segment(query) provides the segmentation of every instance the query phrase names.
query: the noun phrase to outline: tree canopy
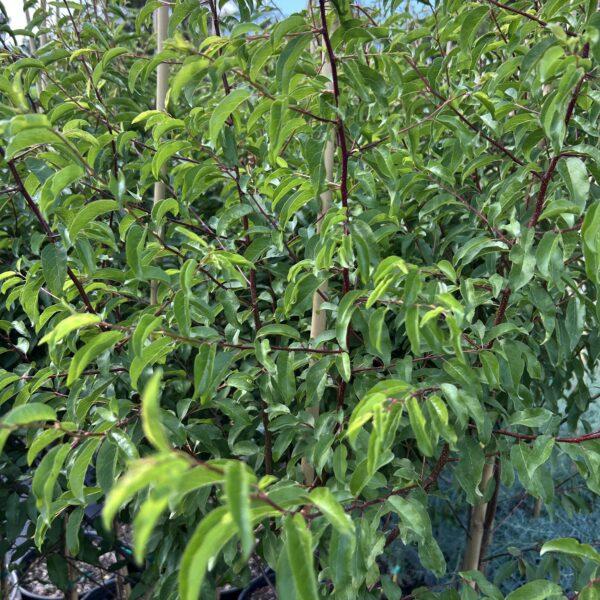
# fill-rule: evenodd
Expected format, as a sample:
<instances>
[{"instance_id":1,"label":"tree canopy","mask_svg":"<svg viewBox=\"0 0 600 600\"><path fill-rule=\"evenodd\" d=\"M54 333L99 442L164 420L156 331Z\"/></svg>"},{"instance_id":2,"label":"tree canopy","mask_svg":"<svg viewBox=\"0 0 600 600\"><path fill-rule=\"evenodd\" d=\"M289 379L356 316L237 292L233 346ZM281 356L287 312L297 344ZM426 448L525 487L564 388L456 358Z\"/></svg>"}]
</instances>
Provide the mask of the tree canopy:
<instances>
[{"instance_id":1,"label":"tree canopy","mask_svg":"<svg viewBox=\"0 0 600 600\"><path fill-rule=\"evenodd\" d=\"M21 32L2 24L0 59L0 291L0 333L5 343L0 359L0 470L11 460L32 490L28 501L10 485L0 496L22 520L35 517L34 543L40 548L67 523L73 553L84 507L107 497L103 522L133 521L135 559L147 560L142 583L157 598L207 599L217 586L235 580L253 554L276 570L280 598L399 598L404 594L378 560L396 538L417 548L421 565L441 579L447 563L431 529L431 496L442 496L441 477L476 514L489 515L500 488L519 482L529 494L551 506L555 498L554 464L566 460L593 495L600 494L600 431L589 418L590 384L600 353L598 297L600 286L600 148L598 144L600 23L595 0L441 2L353 4L346 0L320 0L285 18L267 4L236 0L236 14L221 14L214 1L177 0L169 4L167 37L157 51L153 17L163 4L150 0L141 9L116 0L29 4L30 24ZM524 586L508 594L511 600L541 600L566 593L590 600L599 594L600 553L576 540L547 540L541 561L524 564ZM471 566L451 580L464 582L423 592L422 598L503 598L502 582L481 571L481 540ZM157 104L156 70L167 68L168 92ZM557 568L576 570L574 589L561 589ZM3 521L8 545L19 535Z\"/></svg>"}]
</instances>

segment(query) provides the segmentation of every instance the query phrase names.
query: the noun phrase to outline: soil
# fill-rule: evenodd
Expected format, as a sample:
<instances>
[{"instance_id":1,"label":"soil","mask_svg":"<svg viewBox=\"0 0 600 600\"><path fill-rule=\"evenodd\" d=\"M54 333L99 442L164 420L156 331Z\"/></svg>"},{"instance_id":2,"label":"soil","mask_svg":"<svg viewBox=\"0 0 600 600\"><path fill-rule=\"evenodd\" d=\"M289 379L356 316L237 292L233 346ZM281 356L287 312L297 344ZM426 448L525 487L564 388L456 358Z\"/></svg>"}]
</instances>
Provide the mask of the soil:
<instances>
[{"instance_id":1,"label":"soil","mask_svg":"<svg viewBox=\"0 0 600 600\"><path fill-rule=\"evenodd\" d=\"M257 590L250 595L251 600L277 600L277 595L274 590L271 586L267 586Z\"/></svg>"},{"instance_id":2,"label":"soil","mask_svg":"<svg viewBox=\"0 0 600 600\"><path fill-rule=\"evenodd\" d=\"M99 556L100 565L92 565L79 561L71 561L74 573L77 578L77 591L79 595L102 585L115 575L108 569L117 561L113 552ZM50 598L62 598L64 594L50 581L45 557L39 557L32 562L20 578L20 585L25 589L33 593Z\"/></svg>"}]
</instances>

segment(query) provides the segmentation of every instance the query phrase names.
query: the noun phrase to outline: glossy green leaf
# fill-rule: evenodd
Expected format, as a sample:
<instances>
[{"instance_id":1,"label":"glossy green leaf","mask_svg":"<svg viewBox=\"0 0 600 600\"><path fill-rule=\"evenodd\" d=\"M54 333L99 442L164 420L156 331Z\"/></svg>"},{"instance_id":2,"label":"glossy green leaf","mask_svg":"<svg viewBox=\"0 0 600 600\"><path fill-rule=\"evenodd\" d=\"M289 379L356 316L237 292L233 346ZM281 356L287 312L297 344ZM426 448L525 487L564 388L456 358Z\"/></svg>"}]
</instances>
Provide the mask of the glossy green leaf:
<instances>
[{"instance_id":1,"label":"glossy green leaf","mask_svg":"<svg viewBox=\"0 0 600 600\"><path fill-rule=\"evenodd\" d=\"M251 92L247 89L239 88L227 95L215 108L210 118L209 127L209 137L213 144L216 144L218 136L226 121L229 117L239 106L243 102L251 96Z\"/></svg>"},{"instance_id":2,"label":"glossy green leaf","mask_svg":"<svg viewBox=\"0 0 600 600\"><path fill-rule=\"evenodd\" d=\"M81 375L91 362L95 360L100 354L113 347L117 342L123 338L123 333L118 331L105 331L94 336L91 340L86 343L74 354L68 371L67 384L69 386L73 384Z\"/></svg>"},{"instance_id":3,"label":"glossy green leaf","mask_svg":"<svg viewBox=\"0 0 600 600\"><path fill-rule=\"evenodd\" d=\"M243 556L247 559L250 555L254 544L253 534L250 513L250 481L248 473L244 464L240 462L234 461L229 464L227 468L225 484L225 492L227 496L228 507L235 523L240 537Z\"/></svg>"},{"instance_id":4,"label":"glossy green leaf","mask_svg":"<svg viewBox=\"0 0 600 600\"><path fill-rule=\"evenodd\" d=\"M316 577L314 571L312 551L312 537L301 514L296 515L287 517L284 522L284 529L286 537L285 549L293 578L297 599L302 600L314 600L318 598Z\"/></svg>"},{"instance_id":5,"label":"glossy green leaf","mask_svg":"<svg viewBox=\"0 0 600 600\"><path fill-rule=\"evenodd\" d=\"M162 373L159 369L152 376L146 385L142 397L142 424L144 432L149 441L159 450L168 451L172 448L163 425L161 411L159 403L162 377Z\"/></svg>"},{"instance_id":6,"label":"glossy green leaf","mask_svg":"<svg viewBox=\"0 0 600 600\"><path fill-rule=\"evenodd\" d=\"M63 288L67 274L67 254L63 246L57 243L53 243L45 246L41 253L42 267L43 272L46 283L50 291L56 296L61 297L63 293Z\"/></svg>"}]
</instances>

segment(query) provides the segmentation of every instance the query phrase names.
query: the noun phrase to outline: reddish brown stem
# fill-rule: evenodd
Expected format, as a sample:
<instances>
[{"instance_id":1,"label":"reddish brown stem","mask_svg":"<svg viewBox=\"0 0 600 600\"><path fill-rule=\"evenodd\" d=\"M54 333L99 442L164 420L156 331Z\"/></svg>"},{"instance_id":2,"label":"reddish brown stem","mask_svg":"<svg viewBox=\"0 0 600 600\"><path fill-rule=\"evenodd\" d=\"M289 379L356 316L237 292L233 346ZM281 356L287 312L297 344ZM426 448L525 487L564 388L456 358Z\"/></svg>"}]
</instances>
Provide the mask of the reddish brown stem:
<instances>
[{"instance_id":1,"label":"reddish brown stem","mask_svg":"<svg viewBox=\"0 0 600 600\"><path fill-rule=\"evenodd\" d=\"M556 168L561 155L557 153L551 160L546 171L543 175L541 181L540 188L537 195L535 208L527 227L535 228L543 211L548 188ZM575 108L578 97L586 77L585 74L576 85L566 110L564 122L567 130ZM589 54L589 43L583 47L581 54L582 58L587 58Z\"/></svg>"},{"instance_id":2,"label":"reddish brown stem","mask_svg":"<svg viewBox=\"0 0 600 600\"><path fill-rule=\"evenodd\" d=\"M349 234L348 186L348 168L350 153L348 149L343 118L338 114L336 121L337 138L341 156L341 179L340 183L341 199L341 204L345 211L344 232L345 236ZM325 0L319 0L319 6L322 25L321 31L326 49L331 69L331 75L335 105L339 110L340 102L340 92L336 58L330 38L327 22L327 13ZM343 267L343 293L346 294L350 289L350 281L348 267Z\"/></svg>"},{"instance_id":3,"label":"reddish brown stem","mask_svg":"<svg viewBox=\"0 0 600 600\"><path fill-rule=\"evenodd\" d=\"M536 16L508 5L500 3L496 0L487 0L492 4L504 10L517 14L537 23L543 27L547 26L546 22ZM577 34L566 30L565 34L572 37L576 37Z\"/></svg>"},{"instance_id":4,"label":"reddish brown stem","mask_svg":"<svg viewBox=\"0 0 600 600\"><path fill-rule=\"evenodd\" d=\"M491 499L487 506L484 523L484 530L481 542L480 549L479 564L478 569L482 571L485 560L484 558L491 541L493 532L493 525L497 510L498 500L501 484L501 462L498 456L495 461L494 481L495 485L494 491Z\"/></svg>"},{"instance_id":5,"label":"reddish brown stem","mask_svg":"<svg viewBox=\"0 0 600 600\"><path fill-rule=\"evenodd\" d=\"M554 440L559 443L569 443L578 444L593 440L600 439L600 430L585 434L578 436L558 437ZM540 436L533 434L524 434L507 431L508 430L495 430L494 434L506 436L525 441L534 441Z\"/></svg>"},{"instance_id":6,"label":"reddish brown stem","mask_svg":"<svg viewBox=\"0 0 600 600\"><path fill-rule=\"evenodd\" d=\"M48 223L41 213L38 207L27 190L23 182L13 161L8 161L8 166L19 188L19 190L25 199L27 204L36 217L49 239L53 239L55 235L52 231ZM96 312L92 305L90 300L81 283L69 266L67 266L67 274L75 286L88 312L95 314ZM0 148L0 153L4 158L5 154L4 149Z\"/></svg>"},{"instance_id":7,"label":"reddish brown stem","mask_svg":"<svg viewBox=\"0 0 600 600\"><path fill-rule=\"evenodd\" d=\"M449 446L446 442L442 449L439 457L430 474L424 482L422 486L425 492L429 492L433 488L434 488L444 468L449 461ZM386 538L386 547L396 539L399 534L399 529L396 525L388 534ZM397 493L403 493L408 490L413 489L416 485L412 486L409 486ZM387 499L390 496L395 494L392 493L385 497L383 501Z\"/></svg>"},{"instance_id":8,"label":"reddish brown stem","mask_svg":"<svg viewBox=\"0 0 600 600\"><path fill-rule=\"evenodd\" d=\"M264 445L264 452L265 470L267 474L271 474L273 470L272 441L272 436L269 426L268 406L266 402L261 399L261 417L263 425L265 438ZM256 271L252 269L249 276L249 284L253 317L256 333L261 327L260 311L258 305L258 297L256 277ZM220 37L220 28L219 17L215 0L209 0L210 8L213 20L214 32L217 37ZM240 173L237 164L234 168L234 178L240 204L243 204L244 198L244 194L240 182ZM223 73L222 80L225 94L229 95L231 88L226 73ZM244 216L242 220L244 230L247 232L249 228L248 216ZM228 123L229 127L233 128L233 118L229 116ZM246 234L246 242L250 242L249 236ZM220 48L218 53L221 54Z\"/></svg>"},{"instance_id":9,"label":"reddish brown stem","mask_svg":"<svg viewBox=\"0 0 600 600\"><path fill-rule=\"evenodd\" d=\"M520 166L525 166L524 162L505 146L501 143L487 135L484 131L468 119L462 112L451 105L449 105L450 110L455 113L460 120L471 129L507 156L514 162ZM429 92L440 100L445 102L446 98L441 94L432 88L428 80L423 74L414 60L408 56L404 58L417 74Z\"/></svg>"}]
</instances>

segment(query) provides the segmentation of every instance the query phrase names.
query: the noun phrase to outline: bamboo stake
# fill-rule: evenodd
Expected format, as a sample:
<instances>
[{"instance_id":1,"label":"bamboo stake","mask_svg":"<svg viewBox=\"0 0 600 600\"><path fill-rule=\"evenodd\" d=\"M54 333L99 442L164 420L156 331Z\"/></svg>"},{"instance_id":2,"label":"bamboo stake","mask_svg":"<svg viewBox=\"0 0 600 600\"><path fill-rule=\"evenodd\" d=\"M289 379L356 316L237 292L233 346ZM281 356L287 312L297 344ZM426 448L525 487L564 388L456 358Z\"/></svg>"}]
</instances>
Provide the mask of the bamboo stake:
<instances>
[{"instance_id":1,"label":"bamboo stake","mask_svg":"<svg viewBox=\"0 0 600 600\"><path fill-rule=\"evenodd\" d=\"M327 296L328 284L325 280L313 294L310 336L311 341L315 339L326 329L326 313L320 309ZM328 134L323 158L326 182L331 181L333 177L334 160L336 148L334 131L332 129ZM317 233L320 233L324 217L330 209L332 201L332 192L328 187L320 196L321 205L317 223ZM315 477L314 468L304 457L301 463L306 485L312 485ZM332 79L332 72L331 65L322 51L323 68L321 72L323 76ZM308 409L315 419L319 417L319 406L315 406ZM309 1L309 10L312 8ZM314 43L315 52L317 47Z\"/></svg>"},{"instance_id":2,"label":"bamboo stake","mask_svg":"<svg viewBox=\"0 0 600 600\"><path fill-rule=\"evenodd\" d=\"M47 34L45 32L40 34L40 45L41 47L45 46L48 42ZM46 13L47 5L46 0L41 0L40 4L41 10L45 13ZM41 22L40 26L40 29L44 29L46 26L46 19L45 19Z\"/></svg>"},{"instance_id":3,"label":"bamboo stake","mask_svg":"<svg viewBox=\"0 0 600 600\"><path fill-rule=\"evenodd\" d=\"M45 76L42 72L36 81L36 87L39 99L44 89L46 82ZM28 36L28 43L30 51L32 57L36 57L36 52L37 50L34 36ZM28 7L27 9L24 10L26 21L27 27L29 27L31 23L31 15Z\"/></svg>"},{"instance_id":4,"label":"bamboo stake","mask_svg":"<svg viewBox=\"0 0 600 600\"><path fill-rule=\"evenodd\" d=\"M483 502L472 508L469 526L469 529L463 565L463 570L478 570L479 566L481 547L484 531L487 503ZM494 472L494 464L493 463L486 463L483 469L482 476L479 488L483 494ZM470 584L474 587L474 583Z\"/></svg>"},{"instance_id":5,"label":"bamboo stake","mask_svg":"<svg viewBox=\"0 0 600 600\"><path fill-rule=\"evenodd\" d=\"M535 501L532 516L532 518L536 519L540 517L542 508L542 502L541 498L536 498Z\"/></svg>"},{"instance_id":6,"label":"bamboo stake","mask_svg":"<svg viewBox=\"0 0 600 600\"><path fill-rule=\"evenodd\" d=\"M154 19L157 42L156 54L160 53L168 36L169 8L167 4L163 4L156 10ZM156 101L156 110L164 111L166 104L166 97L168 89L168 82L169 68L167 64L163 62L158 65L157 72ZM161 170L161 179L154 184L154 204L158 203L165 197L166 187L162 179L166 174L166 165ZM150 304L157 304L158 281L152 280L150 290Z\"/></svg>"}]
</instances>

